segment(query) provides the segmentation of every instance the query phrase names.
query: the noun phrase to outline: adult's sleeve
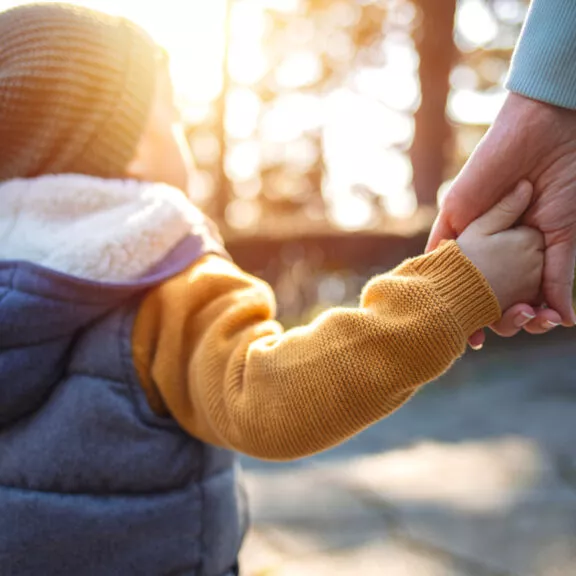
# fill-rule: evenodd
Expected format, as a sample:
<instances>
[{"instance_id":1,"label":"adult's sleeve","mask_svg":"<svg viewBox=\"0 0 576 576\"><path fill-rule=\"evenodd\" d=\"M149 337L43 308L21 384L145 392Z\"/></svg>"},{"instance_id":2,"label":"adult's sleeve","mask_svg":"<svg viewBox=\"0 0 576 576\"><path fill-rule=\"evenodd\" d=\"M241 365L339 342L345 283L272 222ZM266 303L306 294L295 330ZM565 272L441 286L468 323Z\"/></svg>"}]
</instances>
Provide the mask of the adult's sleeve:
<instances>
[{"instance_id":1,"label":"adult's sleeve","mask_svg":"<svg viewBox=\"0 0 576 576\"><path fill-rule=\"evenodd\" d=\"M569 109L576 109L576 0L533 0L518 44L515 51L506 87L511 91L527 97Z\"/></svg>"}]
</instances>

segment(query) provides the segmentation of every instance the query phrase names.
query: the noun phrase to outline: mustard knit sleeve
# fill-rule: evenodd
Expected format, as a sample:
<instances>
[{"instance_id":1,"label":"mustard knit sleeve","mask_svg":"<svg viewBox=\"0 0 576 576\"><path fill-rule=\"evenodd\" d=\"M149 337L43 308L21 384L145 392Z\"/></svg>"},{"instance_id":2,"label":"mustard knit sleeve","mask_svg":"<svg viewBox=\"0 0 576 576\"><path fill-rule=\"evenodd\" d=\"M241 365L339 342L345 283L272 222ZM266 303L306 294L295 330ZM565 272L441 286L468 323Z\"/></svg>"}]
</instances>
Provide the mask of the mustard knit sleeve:
<instances>
[{"instance_id":1,"label":"mustard knit sleeve","mask_svg":"<svg viewBox=\"0 0 576 576\"><path fill-rule=\"evenodd\" d=\"M134 327L133 352L138 374L154 410L172 415L187 432L205 441L265 459L295 459L332 447L394 411L411 397L417 388L439 376L464 352L467 336L501 316L497 300L481 274L461 252L455 242L449 242L435 253L408 261L390 273L375 278L365 286L358 309L331 309L309 325L285 331L275 320L275 299L268 285L242 272L234 264L215 256L208 256L184 273L151 291L140 306Z\"/></svg>"}]
</instances>

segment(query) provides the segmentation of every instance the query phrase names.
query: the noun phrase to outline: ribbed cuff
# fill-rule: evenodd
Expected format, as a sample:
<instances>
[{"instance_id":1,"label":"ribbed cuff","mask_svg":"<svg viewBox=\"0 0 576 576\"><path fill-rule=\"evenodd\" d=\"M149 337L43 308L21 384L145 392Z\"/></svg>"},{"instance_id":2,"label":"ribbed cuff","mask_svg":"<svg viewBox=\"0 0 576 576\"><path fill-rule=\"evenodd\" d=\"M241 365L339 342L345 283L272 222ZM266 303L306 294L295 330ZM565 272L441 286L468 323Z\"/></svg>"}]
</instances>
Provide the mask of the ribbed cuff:
<instances>
[{"instance_id":1,"label":"ribbed cuff","mask_svg":"<svg viewBox=\"0 0 576 576\"><path fill-rule=\"evenodd\" d=\"M576 110L576 0L533 0L528 16L513 58L510 72L506 87L511 91L533 99Z\"/></svg>"},{"instance_id":2,"label":"ribbed cuff","mask_svg":"<svg viewBox=\"0 0 576 576\"><path fill-rule=\"evenodd\" d=\"M472 334L477 330L491 324L500 318L501 314L500 306L494 293L482 274L462 252L455 241L450 241L440 248L428 255L415 259L410 265L418 274L427 278L433 283L438 294L460 325L464 334L468 336Z\"/></svg>"}]
</instances>

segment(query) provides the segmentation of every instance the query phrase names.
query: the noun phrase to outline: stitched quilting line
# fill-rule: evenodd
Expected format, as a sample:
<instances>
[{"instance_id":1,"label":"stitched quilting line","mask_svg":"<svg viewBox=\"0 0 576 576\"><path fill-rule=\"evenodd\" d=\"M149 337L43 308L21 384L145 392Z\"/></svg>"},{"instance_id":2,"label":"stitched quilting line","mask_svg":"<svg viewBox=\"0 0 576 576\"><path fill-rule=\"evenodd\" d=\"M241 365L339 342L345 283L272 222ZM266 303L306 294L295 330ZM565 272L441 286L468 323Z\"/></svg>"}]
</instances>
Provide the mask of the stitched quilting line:
<instances>
[{"instance_id":1,"label":"stitched quilting line","mask_svg":"<svg viewBox=\"0 0 576 576\"><path fill-rule=\"evenodd\" d=\"M227 468L200 480L196 478L188 484L174 488L164 490L160 489L149 492L123 492L115 491L111 494L109 491L103 492L89 492L83 491L73 492L67 491L63 492L52 490L47 490L18 487L0 483L0 489L24 493L51 494L56 496L77 497L100 498L104 497L108 499L112 499L116 498L123 499L149 498L156 496L160 497L172 494L176 495L181 494L189 494L191 488L200 491L202 490L202 485L206 484L222 476L230 475L234 475L234 470ZM195 498L194 502L199 502Z\"/></svg>"}]
</instances>

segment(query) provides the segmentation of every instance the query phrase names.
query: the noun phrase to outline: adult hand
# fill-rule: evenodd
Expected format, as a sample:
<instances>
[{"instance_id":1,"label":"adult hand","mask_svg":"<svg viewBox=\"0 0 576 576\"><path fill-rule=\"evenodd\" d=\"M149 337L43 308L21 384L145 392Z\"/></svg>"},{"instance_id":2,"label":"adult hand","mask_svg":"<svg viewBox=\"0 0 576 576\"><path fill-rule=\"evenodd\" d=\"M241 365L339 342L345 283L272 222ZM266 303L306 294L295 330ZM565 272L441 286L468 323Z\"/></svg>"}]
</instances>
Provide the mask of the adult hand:
<instances>
[{"instance_id":1,"label":"adult hand","mask_svg":"<svg viewBox=\"0 0 576 576\"><path fill-rule=\"evenodd\" d=\"M524 303L513 306L504 312L502 318L498 322L491 326L492 330L502 337L511 337L515 335L523 329L532 334L543 334L562 324L562 320L559 314L554 310L543 307L534 307ZM485 335L482 330L475 333L469 340L470 346L474 349L481 349L485 340Z\"/></svg>"},{"instance_id":2,"label":"adult hand","mask_svg":"<svg viewBox=\"0 0 576 576\"><path fill-rule=\"evenodd\" d=\"M444 201L428 242L428 250L435 248L442 239L456 238L470 222L491 208L523 179L529 180L534 186L534 200L522 220L523 224L537 228L543 232L546 246L542 292L542 297L548 308L533 308L534 302L514 307L505 313L502 320L493 328L502 335L511 335L523 327L533 333L541 333L560 323L569 326L575 324L576 318L572 305L572 291L576 253L576 112L535 101L511 92L494 123L456 180ZM483 337L476 335L471 344L480 344Z\"/></svg>"}]
</instances>

